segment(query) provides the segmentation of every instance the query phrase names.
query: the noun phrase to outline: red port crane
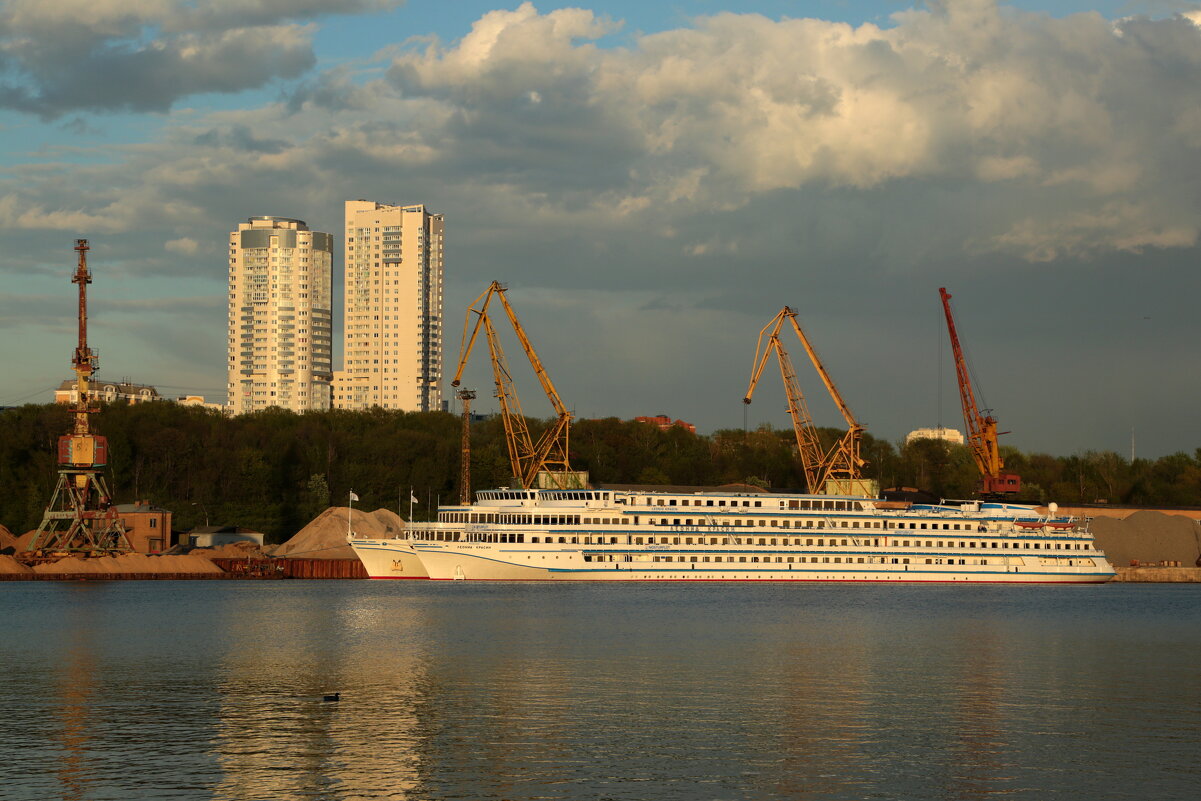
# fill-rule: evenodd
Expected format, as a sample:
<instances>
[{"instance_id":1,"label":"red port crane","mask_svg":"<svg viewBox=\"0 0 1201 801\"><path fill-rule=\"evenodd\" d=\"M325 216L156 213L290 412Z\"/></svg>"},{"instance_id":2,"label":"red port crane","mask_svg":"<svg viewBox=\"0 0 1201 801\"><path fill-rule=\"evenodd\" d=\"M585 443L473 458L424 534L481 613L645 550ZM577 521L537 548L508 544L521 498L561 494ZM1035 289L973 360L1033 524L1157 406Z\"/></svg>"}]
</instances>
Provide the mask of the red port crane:
<instances>
[{"instance_id":1,"label":"red port crane","mask_svg":"<svg viewBox=\"0 0 1201 801\"><path fill-rule=\"evenodd\" d=\"M1002 472L1004 464L999 452L997 422L993 415L982 413L977 404L965 358L958 337L950 304L951 295L943 287L939 291L944 310L953 353L965 424L968 431L968 445L981 476L980 493L985 497L1017 494L1021 488L1021 478L1015 474Z\"/></svg>"}]
</instances>

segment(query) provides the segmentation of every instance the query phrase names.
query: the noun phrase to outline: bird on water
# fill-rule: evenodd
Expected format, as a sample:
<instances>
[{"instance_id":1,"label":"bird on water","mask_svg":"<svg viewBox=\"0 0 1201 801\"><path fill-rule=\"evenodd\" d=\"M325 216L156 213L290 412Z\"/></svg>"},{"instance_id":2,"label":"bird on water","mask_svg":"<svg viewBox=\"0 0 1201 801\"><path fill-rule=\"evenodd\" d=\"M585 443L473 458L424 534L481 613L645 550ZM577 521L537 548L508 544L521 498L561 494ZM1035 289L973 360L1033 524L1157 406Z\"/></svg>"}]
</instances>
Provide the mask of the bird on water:
<instances>
[{"instance_id":1,"label":"bird on water","mask_svg":"<svg viewBox=\"0 0 1201 801\"><path fill-rule=\"evenodd\" d=\"M323 701L328 702L336 702L340 701L340 692L337 692L331 695L323 695Z\"/></svg>"}]
</instances>

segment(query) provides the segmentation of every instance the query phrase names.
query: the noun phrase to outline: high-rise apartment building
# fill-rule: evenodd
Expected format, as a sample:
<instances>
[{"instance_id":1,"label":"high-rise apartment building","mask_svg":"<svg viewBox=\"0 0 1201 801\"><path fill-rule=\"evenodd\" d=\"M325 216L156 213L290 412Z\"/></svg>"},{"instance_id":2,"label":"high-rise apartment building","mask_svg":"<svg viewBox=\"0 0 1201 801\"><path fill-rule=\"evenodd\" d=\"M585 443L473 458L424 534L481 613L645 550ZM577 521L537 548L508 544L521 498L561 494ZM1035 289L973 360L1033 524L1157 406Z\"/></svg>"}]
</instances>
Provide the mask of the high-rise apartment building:
<instances>
[{"instance_id":1,"label":"high-rise apartment building","mask_svg":"<svg viewBox=\"0 0 1201 801\"><path fill-rule=\"evenodd\" d=\"M268 216L250 218L229 235L228 406L234 415L275 406L300 412L330 408L332 372L332 235L312 230L301 220Z\"/></svg>"},{"instance_id":2,"label":"high-rise apartment building","mask_svg":"<svg viewBox=\"0 0 1201 801\"><path fill-rule=\"evenodd\" d=\"M345 202L345 264L344 369L334 375L334 404L336 408L363 409L375 406L411 411L433 411L441 407L443 245L444 215L430 213L424 205L389 205L363 200Z\"/></svg>"}]
</instances>

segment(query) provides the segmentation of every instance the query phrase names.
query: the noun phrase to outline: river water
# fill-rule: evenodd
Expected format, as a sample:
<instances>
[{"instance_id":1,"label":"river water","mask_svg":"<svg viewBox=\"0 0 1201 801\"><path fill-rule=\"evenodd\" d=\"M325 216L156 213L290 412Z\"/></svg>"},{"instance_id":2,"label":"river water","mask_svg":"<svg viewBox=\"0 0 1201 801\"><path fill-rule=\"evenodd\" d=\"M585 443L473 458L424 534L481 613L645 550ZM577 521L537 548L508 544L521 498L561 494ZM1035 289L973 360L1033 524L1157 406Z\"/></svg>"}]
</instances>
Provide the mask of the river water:
<instances>
[{"instance_id":1,"label":"river water","mask_svg":"<svg viewBox=\"0 0 1201 801\"><path fill-rule=\"evenodd\" d=\"M1194 799L1201 793L1201 587L1182 585L1029 586L502 584L385 581L0 583L0 799L973 799L999 795L1022 799Z\"/></svg>"}]
</instances>

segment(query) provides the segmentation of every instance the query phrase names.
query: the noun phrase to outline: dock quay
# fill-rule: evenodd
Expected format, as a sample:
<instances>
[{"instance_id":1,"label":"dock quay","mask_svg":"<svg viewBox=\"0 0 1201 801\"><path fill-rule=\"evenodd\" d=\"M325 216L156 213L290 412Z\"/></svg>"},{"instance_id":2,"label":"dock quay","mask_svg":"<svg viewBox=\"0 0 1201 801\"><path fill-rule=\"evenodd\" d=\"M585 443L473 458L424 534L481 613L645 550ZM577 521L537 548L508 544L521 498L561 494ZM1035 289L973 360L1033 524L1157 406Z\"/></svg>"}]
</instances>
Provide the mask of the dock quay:
<instances>
[{"instance_id":1,"label":"dock quay","mask_svg":"<svg viewBox=\"0 0 1201 801\"><path fill-rule=\"evenodd\" d=\"M103 581L126 580L272 580L295 579L364 579L368 576L361 562L356 559L214 558L209 560L215 569L204 571L172 571L122 572L97 570L56 572L43 565L40 569L0 570L0 581Z\"/></svg>"}]
</instances>

